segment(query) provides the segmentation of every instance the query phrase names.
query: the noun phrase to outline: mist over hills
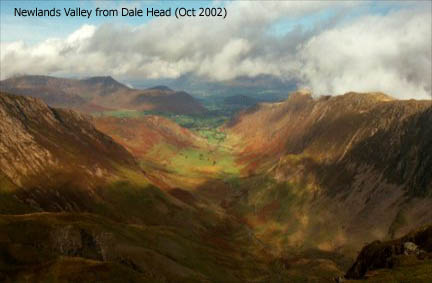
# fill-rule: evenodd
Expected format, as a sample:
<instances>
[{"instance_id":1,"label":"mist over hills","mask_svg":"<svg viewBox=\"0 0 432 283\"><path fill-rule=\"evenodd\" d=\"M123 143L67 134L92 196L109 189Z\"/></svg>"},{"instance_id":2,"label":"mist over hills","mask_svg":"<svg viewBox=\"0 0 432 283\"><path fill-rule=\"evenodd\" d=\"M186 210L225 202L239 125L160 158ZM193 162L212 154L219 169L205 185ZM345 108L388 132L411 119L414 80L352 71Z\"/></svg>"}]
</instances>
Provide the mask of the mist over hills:
<instances>
[{"instance_id":1,"label":"mist over hills","mask_svg":"<svg viewBox=\"0 0 432 283\"><path fill-rule=\"evenodd\" d=\"M131 84L138 88L144 88L159 84L171 86L176 89L183 89L199 97L222 97L245 94L260 100L270 101L285 100L289 92L296 90L298 82L294 80L284 80L278 77L269 75L260 75L253 77L241 77L241 76L231 80L219 81L209 81L208 79L196 76L192 74L187 74L175 79L151 79L136 81L130 81Z\"/></svg>"}]
</instances>

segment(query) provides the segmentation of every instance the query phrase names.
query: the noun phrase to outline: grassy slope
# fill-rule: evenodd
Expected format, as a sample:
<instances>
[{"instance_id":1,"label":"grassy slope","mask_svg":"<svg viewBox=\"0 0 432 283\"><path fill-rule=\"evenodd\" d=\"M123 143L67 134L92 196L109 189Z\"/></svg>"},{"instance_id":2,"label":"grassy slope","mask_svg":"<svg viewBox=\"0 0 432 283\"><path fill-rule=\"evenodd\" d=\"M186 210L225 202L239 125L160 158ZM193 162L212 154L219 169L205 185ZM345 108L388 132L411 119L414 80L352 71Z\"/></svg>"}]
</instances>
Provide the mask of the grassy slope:
<instances>
[{"instance_id":1,"label":"grassy slope","mask_svg":"<svg viewBox=\"0 0 432 283\"><path fill-rule=\"evenodd\" d=\"M191 130L205 138L207 144L202 143L198 146L179 147L166 140L161 140L148 151L140 157L142 167L145 171L152 172L156 166L174 186L181 184L181 188L197 190L195 196L199 199L209 201L197 205L201 207L205 206L214 211L218 211L222 215L227 213L247 223L248 229L258 246L254 247L252 251L259 257L263 249L269 254L267 258L275 258L284 259L283 255L297 248L302 236L297 232L304 220L304 216L296 210L302 202L310 200L310 195L304 191L304 187L298 184L279 183L269 177L259 176L244 178L241 165L236 162L236 156L225 142L225 138L217 139L203 134L202 125L210 122L194 117L189 123L193 122ZM318 251L309 250L310 246L318 246L317 239L328 240L332 234L322 230L319 235L315 235L315 231L308 231L309 235L308 242L304 243L304 250L289 259L291 263L290 271L276 261L268 265L274 280L278 280L278 275L295 280L304 280L310 278L326 278L330 280L337 275L341 275L351 261L343 258L339 255L330 253L324 256ZM137 119L143 113L131 112L117 112L111 114L128 119ZM313 274L306 276L304 270L313 265ZM210 129L210 133L218 134L219 130L207 124ZM116 139L121 143L128 146L128 141L124 139ZM225 209L219 208L220 200ZM247 197L239 196L247 191ZM321 223L315 223L325 227L331 228Z\"/></svg>"}]
</instances>

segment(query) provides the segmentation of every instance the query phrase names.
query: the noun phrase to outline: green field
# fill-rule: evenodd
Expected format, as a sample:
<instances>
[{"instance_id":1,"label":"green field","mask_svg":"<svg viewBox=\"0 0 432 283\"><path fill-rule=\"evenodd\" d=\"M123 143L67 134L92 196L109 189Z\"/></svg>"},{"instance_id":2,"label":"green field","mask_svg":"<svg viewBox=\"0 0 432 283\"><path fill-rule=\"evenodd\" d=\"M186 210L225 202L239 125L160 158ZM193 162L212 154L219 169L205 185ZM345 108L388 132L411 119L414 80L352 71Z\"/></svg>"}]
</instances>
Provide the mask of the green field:
<instances>
[{"instance_id":1,"label":"green field","mask_svg":"<svg viewBox=\"0 0 432 283\"><path fill-rule=\"evenodd\" d=\"M231 119L233 113L222 113L218 111L213 111L206 114L194 115L177 114L161 112L149 111L123 110L116 110L114 111L107 111L94 114L94 116L99 117L108 116L120 118L137 118L149 115L155 115L164 117L169 119L181 126L190 130L207 139L210 144L217 144L222 143L225 139L226 135L222 132L218 128Z\"/></svg>"}]
</instances>

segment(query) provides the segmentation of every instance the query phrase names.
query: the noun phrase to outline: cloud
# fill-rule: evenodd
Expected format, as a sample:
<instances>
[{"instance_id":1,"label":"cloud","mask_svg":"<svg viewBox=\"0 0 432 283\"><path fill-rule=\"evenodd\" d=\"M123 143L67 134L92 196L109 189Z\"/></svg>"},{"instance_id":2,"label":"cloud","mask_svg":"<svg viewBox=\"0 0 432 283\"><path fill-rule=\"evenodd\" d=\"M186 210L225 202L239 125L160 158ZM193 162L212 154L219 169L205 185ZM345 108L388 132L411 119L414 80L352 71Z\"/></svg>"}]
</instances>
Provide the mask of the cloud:
<instances>
[{"instance_id":1,"label":"cloud","mask_svg":"<svg viewBox=\"0 0 432 283\"><path fill-rule=\"evenodd\" d=\"M365 16L352 23L342 27L337 27L314 36L301 46L298 57L301 61L301 77L304 85L310 87L318 94L326 94L343 93L349 90L362 91L384 91L402 99L411 98L430 98L431 88L431 56L432 41L431 34L431 12L419 12L403 11L384 16Z\"/></svg>"},{"instance_id":2,"label":"cloud","mask_svg":"<svg viewBox=\"0 0 432 283\"><path fill-rule=\"evenodd\" d=\"M414 9L410 6L398 8L396 12L371 16L358 14L353 19L341 17L341 12L348 14L358 9L359 2L332 1L280 2L260 2L239 1L226 3L229 14L226 20L205 18L184 19L166 18L155 19L141 26L106 24L98 26L84 25L64 39L49 39L34 45L28 45L23 42L1 43L1 78L21 73L68 75L111 75L120 78L137 80L141 78L176 78L185 74L193 74L205 80L220 81L248 76L269 75L299 82L299 87L308 87L318 94L338 94L348 91L384 91L401 98L426 98L431 89L431 14L428 9ZM289 21L286 30L282 35L274 35L269 32L274 26ZM308 18L308 25L298 24Z\"/></svg>"}]
</instances>

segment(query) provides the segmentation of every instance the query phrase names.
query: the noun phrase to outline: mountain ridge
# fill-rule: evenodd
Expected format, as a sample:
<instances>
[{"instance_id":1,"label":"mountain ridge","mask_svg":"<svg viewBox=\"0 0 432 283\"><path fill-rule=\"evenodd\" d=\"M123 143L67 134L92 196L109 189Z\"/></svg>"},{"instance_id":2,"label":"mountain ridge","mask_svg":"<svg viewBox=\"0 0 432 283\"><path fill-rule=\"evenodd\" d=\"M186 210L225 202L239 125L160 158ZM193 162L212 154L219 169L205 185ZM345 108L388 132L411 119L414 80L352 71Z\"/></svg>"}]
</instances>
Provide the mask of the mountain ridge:
<instances>
[{"instance_id":1,"label":"mountain ridge","mask_svg":"<svg viewBox=\"0 0 432 283\"><path fill-rule=\"evenodd\" d=\"M257 207L255 211L243 215L254 226L269 225L268 232L261 232L262 237L269 235L276 225L292 245L302 245L306 242L311 242L313 246L333 250L341 247L357 249L364 241L400 236L412 229L430 222L432 215L428 207L432 207L432 177L428 170L432 165L429 153L432 149L432 136L430 130L432 119L432 101L396 100L380 93L360 94L352 92L341 96L313 98L311 94L295 93L284 102L260 104L240 114L226 126L230 146L238 151L237 162L245 166L243 171L259 181L265 177L274 179L277 184L266 189L244 190L250 197L243 200L246 206ZM317 226L326 230L326 236L316 237ZM280 240L271 238L266 241ZM354 252L346 250L347 254Z\"/></svg>"},{"instance_id":2,"label":"mountain ridge","mask_svg":"<svg viewBox=\"0 0 432 283\"><path fill-rule=\"evenodd\" d=\"M0 90L14 94L30 96L40 98L53 107L60 107L71 108L85 112L96 112L105 109L117 109L121 108L139 110L147 110L188 114L202 113L207 110L195 99L190 95L184 92L174 91L168 88L161 89L157 88L149 89L145 90L133 89L117 81L110 76L105 76L93 77L82 79L67 79L48 76L21 76L4 80L0 82Z\"/></svg>"}]
</instances>

